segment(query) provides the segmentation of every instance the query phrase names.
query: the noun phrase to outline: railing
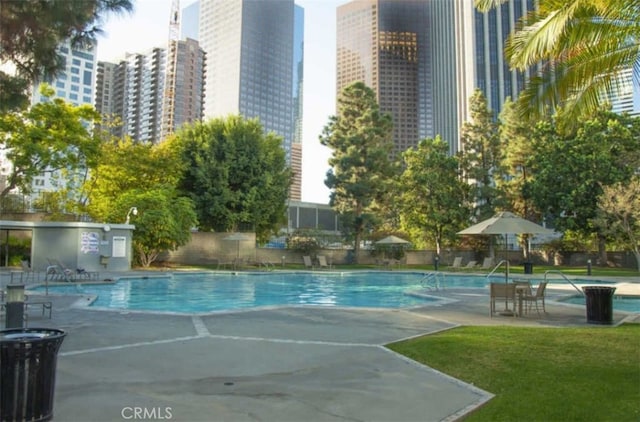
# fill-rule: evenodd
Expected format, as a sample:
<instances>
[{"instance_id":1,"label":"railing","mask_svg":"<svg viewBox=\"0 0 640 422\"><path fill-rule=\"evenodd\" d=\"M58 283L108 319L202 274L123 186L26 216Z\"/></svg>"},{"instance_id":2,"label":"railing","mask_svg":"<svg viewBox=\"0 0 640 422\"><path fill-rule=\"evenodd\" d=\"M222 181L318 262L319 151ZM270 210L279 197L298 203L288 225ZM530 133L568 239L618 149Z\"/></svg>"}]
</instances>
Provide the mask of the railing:
<instances>
[{"instance_id":1,"label":"railing","mask_svg":"<svg viewBox=\"0 0 640 422\"><path fill-rule=\"evenodd\" d=\"M507 260L501 260L501 261L497 263L495 267L487 274L486 278L487 278L488 281L492 275L504 264L506 265L506 271L508 274L509 268L509 261Z\"/></svg>"},{"instance_id":2,"label":"railing","mask_svg":"<svg viewBox=\"0 0 640 422\"><path fill-rule=\"evenodd\" d=\"M544 281L547 282L547 275L551 273L555 274L559 274L559 275L576 289L581 295L585 296L584 292L577 287L566 275L559 270L546 270L544 274Z\"/></svg>"},{"instance_id":3,"label":"railing","mask_svg":"<svg viewBox=\"0 0 640 422\"><path fill-rule=\"evenodd\" d=\"M424 277L420 280L420 284L425 288L439 290L440 288L444 289L444 284L445 276L443 272L437 271L425 273Z\"/></svg>"}]
</instances>

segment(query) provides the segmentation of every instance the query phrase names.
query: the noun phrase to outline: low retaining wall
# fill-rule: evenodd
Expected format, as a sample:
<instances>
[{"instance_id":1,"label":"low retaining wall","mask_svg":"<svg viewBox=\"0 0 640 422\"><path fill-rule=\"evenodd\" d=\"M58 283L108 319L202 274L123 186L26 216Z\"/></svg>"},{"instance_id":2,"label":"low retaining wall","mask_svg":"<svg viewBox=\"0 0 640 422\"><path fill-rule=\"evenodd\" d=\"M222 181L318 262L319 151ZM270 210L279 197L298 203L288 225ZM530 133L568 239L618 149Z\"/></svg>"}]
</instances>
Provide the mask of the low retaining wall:
<instances>
[{"instance_id":1,"label":"low retaining wall","mask_svg":"<svg viewBox=\"0 0 640 422\"><path fill-rule=\"evenodd\" d=\"M225 240L231 233L193 232L191 241L186 245L176 250L161 255L160 260L169 263L188 265L214 265L220 262L227 262L237 257L242 258L248 262L269 262L275 265L290 264L303 264L302 253L297 252L286 249L260 248L255 246L255 233L242 233L250 240L242 241ZM597 254L581 253L575 252L555 254L550 256L541 251L533 251L530 259L534 264L551 265L586 266L589 258L594 266L599 264ZM487 255L467 250L449 250L441 252L439 262L442 268L452 264L454 258L459 256L463 258L463 264L476 259L480 264ZM434 263L435 251L431 250L407 251L403 263L407 265L430 265ZM329 263L336 264L347 264L352 262L352 251L344 249L324 249L319 251L314 255L325 255ZM609 252L608 257L610 263L623 268L636 268L636 263L633 254L629 252ZM502 251L496 251L496 261L500 261L507 256L512 265L520 265L525 261L521 251L509 251L507 255ZM360 264L376 264L376 258L371 255L368 250L361 250L359 260Z\"/></svg>"}]
</instances>

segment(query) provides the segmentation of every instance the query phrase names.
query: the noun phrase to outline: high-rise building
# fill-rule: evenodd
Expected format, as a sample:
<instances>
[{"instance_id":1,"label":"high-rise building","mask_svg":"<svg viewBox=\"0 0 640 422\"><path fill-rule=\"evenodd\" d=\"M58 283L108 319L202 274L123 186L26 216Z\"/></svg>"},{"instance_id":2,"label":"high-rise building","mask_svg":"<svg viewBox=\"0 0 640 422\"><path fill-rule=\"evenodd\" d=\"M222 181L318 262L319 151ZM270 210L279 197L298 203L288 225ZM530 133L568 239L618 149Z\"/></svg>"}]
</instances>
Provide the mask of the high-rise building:
<instances>
[{"instance_id":1,"label":"high-rise building","mask_svg":"<svg viewBox=\"0 0 640 422\"><path fill-rule=\"evenodd\" d=\"M627 113L633 116L640 116L640 86L633 76L633 67L620 72L618 79L615 92L608 95L603 98L610 103L612 107L612 111L616 113Z\"/></svg>"},{"instance_id":2,"label":"high-rise building","mask_svg":"<svg viewBox=\"0 0 640 422\"><path fill-rule=\"evenodd\" d=\"M352 82L362 81L375 91L381 110L392 114L394 125L393 136L396 154L416 144L423 138L439 135L449 144L451 154L459 150L459 135L462 124L469 119L468 101L477 87L484 92L491 108L497 115L507 97L515 98L522 88L527 74L510 70L503 53L505 39L523 14L533 7L533 0L510 0L486 14L476 11L472 0L357 0L339 7L337 13L337 93Z\"/></svg>"},{"instance_id":3,"label":"high-rise building","mask_svg":"<svg viewBox=\"0 0 640 422\"><path fill-rule=\"evenodd\" d=\"M91 45L84 47L72 47L70 42L64 42L58 47L57 51L64 63L64 68L56 77L48 77L33 85L31 103L36 104L46 100L40 93L40 83L47 83L55 89L55 96L75 105L94 105L94 88L96 80L96 45ZM32 201L37 199L45 192L56 191L65 187L72 189L75 186L79 186L84 176L84 170L80 169L78 174L67 174L63 177L59 170L47 171L34 178L29 199Z\"/></svg>"},{"instance_id":4,"label":"high-rise building","mask_svg":"<svg viewBox=\"0 0 640 422\"><path fill-rule=\"evenodd\" d=\"M138 141L145 142L159 142L161 130L162 104L166 63L166 50L162 48L154 48L144 54L130 54L126 56L125 89L125 97L126 111L122 116L125 134Z\"/></svg>"},{"instance_id":5,"label":"high-rise building","mask_svg":"<svg viewBox=\"0 0 640 422\"><path fill-rule=\"evenodd\" d=\"M301 115L303 46L302 42L304 11L291 0L256 1L252 0L199 0L199 41L207 56L206 93L203 117L222 117L232 114L239 114L246 118L258 118L266 132L273 132L282 137L288 164L292 164L292 144L299 141ZM300 178L300 173L294 176Z\"/></svg>"},{"instance_id":6,"label":"high-rise building","mask_svg":"<svg viewBox=\"0 0 640 422\"><path fill-rule=\"evenodd\" d=\"M182 9L182 12L180 28L180 39L185 39L189 38L195 40L199 40L199 19L200 5L199 1L195 1Z\"/></svg>"},{"instance_id":7,"label":"high-rise building","mask_svg":"<svg viewBox=\"0 0 640 422\"><path fill-rule=\"evenodd\" d=\"M165 84L171 83L171 95L168 99L167 85L165 85L165 96L163 106L162 131L162 137L174 132L181 126L186 123L201 121L203 114L204 92L204 81L206 73L206 54L197 41L189 38L181 41L174 41L170 43L170 49L176 48L177 52L172 52L167 57L176 60L172 67L175 71L166 73Z\"/></svg>"},{"instance_id":8,"label":"high-rise building","mask_svg":"<svg viewBox=\"0 0 640 422\"><path fill-rule=\"evenodd\" d=\"M337 7L337 96L347 85L360 80L375 91L381 111L391 114L393 121L394 153L401 152L417 144L421 138L432 135L434 125L433 104L433 46L430 37L429 7L427 1L397 0L359 0Z\"/></svg>"},{"instance_id":9,"label":"high-rise building","mask_svg":"<svg viewBox=\"0 0 640 422\"><path fill-rule=\"evenodd\" d=\"M175 42L177 51L172 100L169 104L164 101L167 57L165 48L155 48L144 54L128 54L125 59L117 63L99 62L96 89L96 109L102 114L117 117L121 123L108 129L116 137L130 136L134 140L145 142L160 142L163 137L163 124L168 133L173 132L183 124L201 120L204 94L204 77L206 65L206 56L195 40L188 39ZM171 124L164 124L170 112L162 108L171 107Z\"/></svg>"}]
</instances>

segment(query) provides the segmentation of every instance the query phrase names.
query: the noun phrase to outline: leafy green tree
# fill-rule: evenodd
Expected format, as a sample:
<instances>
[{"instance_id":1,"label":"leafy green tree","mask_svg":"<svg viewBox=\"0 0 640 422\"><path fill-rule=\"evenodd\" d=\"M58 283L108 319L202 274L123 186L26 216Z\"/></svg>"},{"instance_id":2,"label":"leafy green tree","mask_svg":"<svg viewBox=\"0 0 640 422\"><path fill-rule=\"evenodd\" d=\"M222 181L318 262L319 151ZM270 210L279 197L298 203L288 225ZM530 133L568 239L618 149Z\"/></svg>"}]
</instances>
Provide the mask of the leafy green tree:
<instances>
[{"instance_id":1,"label":"leafy green tree","mask_svg":"<svg viewBox=\"0 0 640 422\"><path fill-rule=\"evenodd\" d=\"M535 64L541 64L541 74L533 76L518 100L521 115L539 116L547 111L553 112L557 106L567 109L571 116L569 123L575 122L576 117L584 113L588 114L597 110L605 98L602 93L612 94L623 86L619 77L623 71L633 69L636 80L640 77L640 10L637 0L617 0L613 1L593 0L540 0L535 13L526 16L521 27L510 36L505 51L511 66L523 71ZM507 0L475 0L476 6L485 11L502 3Z\"/></svg>"},{"instance_id":2,"label":"leafy green tree","mask_svg":"<svg viewBox=\"0 0 640 422\"><path fill-rule=\"evenodd\" d=\"M506 171L504 177L496 180L497 186L504 194L507 208L526 219L534 221L541 221L543 216L535 206L531 198L531 190L530 185L532 177L532 170L531 161L533 156L531 143L529 138L531 133L531 123L520 118L515 104L508 97L500 114L500 136L501 148L504 152L502 168ZM523 234L518 237L523 249L525 259L529 259L528 240L529 235Z\"/></svg>"},{"instance_id":3,"label":"leafy green tree","mask_svg":"<svg viewBox=\"0 0 640 422\"><path fill-rule=\"evenodd\" d=\"M393 175L393 167L389 159L392 149L392 124L390 115L381 113L374 91L361 82L357 82L344 88L338 99L338 115L331 117L329 122L324 128L320 138L321 144L333 150L328 164L332 167L327 173L325 184L331 191L329 204L341 214L351 214L354 239L354 257L356 264L367 219L367 214L375 200L380 198L385 191L386 183Z\"/></svg>"},{"instance_id":4,"label":"leafy green tree","mask_svg":"<svg viewBox=\"0 0 640 422\"><path fill-rule=\"evenodd\" d=\"M131 207L136 207L139 213L129 221L136 226L133 236L133 245L138 263L143 266L149 266L164 251L173 250L187 243L191 235L191 229L197 225L197 219L191 199L180 196L176 187L182 167L176 150L168 143L157 144L143 143L136 143L128 139L113 139L101 144L102 152L100 164L91 173L91 178L86 184L89 200L86 209L94 221L115 222L123 222Z\"/></svg>"},{"instance_id":5,"label":"leafy green tree","mask_svg":"<svg viewBox=\"0 0 640 422\"><path fill-rule=\"evenodd\" d=\"M92 106L87 105L75 106L58 98L52 99L53 91L51 87L44 85L40 91L50 100L32 106L27 110L0 114L0 140L6 149L6 157L13 165L7 177L5 186L0 193L0 201L13 189L18 188L23 192L30 192L33 179L46 171L53 172L63 170L69 172L84 171L95 166L100 155L99 140L86 127L99 119L99 115Z\"/></svg>"},{"instance_id":6,"label":"leafy green tree","mask_svg":"<svg viewBox=\"0 0 640 422\"><path fill-rule=\"evenodd\" d=\"M505 206L503 195L497 186L497 181L503 177L504 172L502 168L503 157L504 153L501 148L498 124L494 120L493 114L487 105L486 98L481 90L476 90L470 99L470 112L471 122L464 122L461 130L462 152L461 166L464 170L466 179L473 185L472 201L475 205L473 216L479 221L489 218L495 214L496 210Z\"/></svg>"},{"instance_id":7,"label":"leafy green tree","mask_svg":"<svg viewBox=\"0 0 640 422\"><path fill-rule=\"evenodd\" d=\"M128 207L124 210L124 214L113 214L113 203L125 192L140 190L151 190L159 186L171 187L176 188L183 167L178 152L167 143L156 144L135 142L129 138L122 139L112 138L101 143L101 159L99 164L92 170L90 179L85 186L89 200L86 206L88 214L96 221L115 221L124 220ZM138 205L131 203L129 207Z\"/></svg>"},{"instance_id":8,"label":"leafy green tree","mask_svg":"<svg viewBox=\"0 0 640 422\"><path fill-rule=\"evenodd\" d=\"M279 230L286 217L286 202L293 173L287 166L281 138L272 133L265 134L258 120L246 120L239 116L230 116L224 119L220 118L186 127L176 135L174 143L184 164L178 186L182 193L194 201L201 230L236 231L245 228L254 229L259 242L265 242L271 235Z\"/></svg>"},{"instance_id":9,"label":"leafy green tree","mask_svg":"<svg viewBox=\"0 0 640 422\"><path fill-rule=\"evenodd\" d=\"M441 140L439 136L434 139L425 139L415 148L409 149L403 154L406 167L400 179L401 195L400 199L402 219L407 226L420 232L426 241L436 246L436 253L440 254L442 246L447 243L455 241L457 232L463 229L468 223L471 213L471 207L469 200L471 187L461 179L458 157L448 155L449 148L447 143Z\"/></svg>"},{"instance_id":10,"label":"leafy green tree","mask_svg":"<svg viewBox=\"0 0 640 422\"><path fill-rule=\"evenodd\" d=\"M595 225L608 235L616 239L633 251L637 264L638 271L640 272L640 176L636 175L627 183L620 183L613 185L604 187L603 191L598 200L598 210L597 215L594 221Z\"/></svg>"},{"instance_id":11,"label":"leafy green tree","mask_svg":"<svg viewBox=\"0 0 640 422\"><path fill-rule=\"evenodd\" d=\"M126 206L122 209L121 204L136 204L139 213L135 216L135 221L131 221L136 227L133 238L133 247L138 261L143 267L147 267L156 260L161 253L170 250L174 250L188 243L191 238L191 229L197 225L197 219L193 204L189 198L177 196L175 189L159 187L155 189L142 191L138 190L130 191L119 200L116 205L120 211L125 212Z\"/></svg>"},{"instance_id":12,"label":"leafy green tree","mask_svg":"<svg viewBox=\"0 0 640 422\"><path fill-rule=\"evenodd\" d=\"M0 71L0 111L26 107L28 83L35 82L38 78L52 76L64 69L64 63L57 50L61 43L68 40L75 46L85 46L96 41L96 36L102 32L99 26L105 16L111 13L116 14L133 11L132 0L88 0L78 1L0 0L0 63L10 63L15 67L16 75L12 76Z\"/></svg>"},{"instance_id":13,"label":"leafy green tree","mask_svg":"<svg viewBox=\"0 0 640 422\"><path fill-rule=\"evenodd\" d=\"M602 261L606 262L606 251L604 247L605 235L594 227L593 222L598 210L598 199L602 194L605 187L620 183L627 183L640 166L639 151L637 141L640 137L640 119L613 113L607 110L600 110L591 116L585 116L576 123L578 129L571 133L559 134L553 121L540 122L532 132L533 152L531 163L533 178L530 185L532 198L536 206L545 213L559 231L574 230L583 234L597 233L601 241L599 247ZM561 120L567 117L560 113L557 118Z\"/></svg>"}]
</instances>

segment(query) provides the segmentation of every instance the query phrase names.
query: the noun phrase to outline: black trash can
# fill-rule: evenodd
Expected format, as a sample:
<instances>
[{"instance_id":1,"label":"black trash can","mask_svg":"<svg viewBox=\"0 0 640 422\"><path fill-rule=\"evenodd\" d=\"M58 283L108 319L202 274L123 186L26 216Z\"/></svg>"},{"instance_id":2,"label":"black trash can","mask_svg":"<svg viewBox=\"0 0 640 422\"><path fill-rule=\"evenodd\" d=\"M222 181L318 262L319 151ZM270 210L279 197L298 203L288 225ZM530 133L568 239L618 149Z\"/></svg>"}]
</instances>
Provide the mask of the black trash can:
<instances>
[{"instance_id":1,"label":"black trash can","mask_svg":"<svg viewBox=\"0 0 640 422\"><path fill-rule=\"evenodd\" d=\"M616 289L615 287L593 286L586 286L582 288L585 294L586 302L587 322L597 324L612 324L613 318L613 295Z\"/></svg>"},{"instance_id":2,"label":"black trash can","mask_svg":"<svg viewBox=\"0 0 640 422\"><path fill-rule=\"evenodd\" d=\"M57 355L66 333L62 330L42 328L20 328L14 329L0 330L0 421L47 421L53 418L53 409Z\"/></svg>"},{"instance_id":3,"label":"black trash can","mask_svg":"<svg viewBox=\"0 0 640 422\"><path fill-rule=\"evenodd\" d=\"M533 263L531 262L525 262L523 263L524 269L524 274L533 274Z\"/></svg>"}]
</instances>

